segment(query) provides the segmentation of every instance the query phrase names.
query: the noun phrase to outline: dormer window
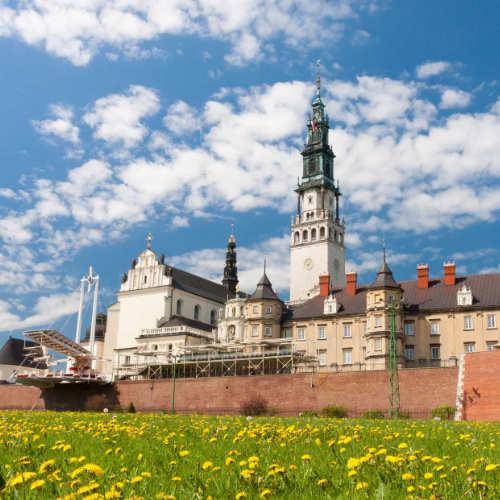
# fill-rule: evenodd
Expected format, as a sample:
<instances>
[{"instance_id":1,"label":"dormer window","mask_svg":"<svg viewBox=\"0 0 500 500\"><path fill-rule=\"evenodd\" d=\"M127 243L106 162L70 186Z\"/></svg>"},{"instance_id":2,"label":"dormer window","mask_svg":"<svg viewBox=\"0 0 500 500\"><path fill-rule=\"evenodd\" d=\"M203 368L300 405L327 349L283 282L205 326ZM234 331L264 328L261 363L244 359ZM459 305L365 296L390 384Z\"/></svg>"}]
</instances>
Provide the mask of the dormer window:
<instances>
[{"instance_id":1,"label":"dormer window","mask_svg":"<svg viewBox=\"0 0 500 500\"><path fill-rule=\"evenodd\" d=\"M469 287L464 284L457 292L457 305L462 306L468 306L472 305L473 301L473 297L471 287Z\"/></svg>"},{"instance_id":2,"label":"dormer window","mask_svg":"<svg viewBox=\"0 0 500 500\"><path fill-rule=\"evenodd\" d=\"M148 283L147 282L147 276L144 276L144 284Z\"/></svg>"},{"instance_id":3,"label":"dormer window","mask_svg":"<svg viewBox=\"0 0 500 500\"><path fill-rule=\"evenodd\" d=\"M324 314L335 314L339 311L338 310L339 307L336 299L333 295L329 295L324 301Z\"/></svg>"}]
</instances>

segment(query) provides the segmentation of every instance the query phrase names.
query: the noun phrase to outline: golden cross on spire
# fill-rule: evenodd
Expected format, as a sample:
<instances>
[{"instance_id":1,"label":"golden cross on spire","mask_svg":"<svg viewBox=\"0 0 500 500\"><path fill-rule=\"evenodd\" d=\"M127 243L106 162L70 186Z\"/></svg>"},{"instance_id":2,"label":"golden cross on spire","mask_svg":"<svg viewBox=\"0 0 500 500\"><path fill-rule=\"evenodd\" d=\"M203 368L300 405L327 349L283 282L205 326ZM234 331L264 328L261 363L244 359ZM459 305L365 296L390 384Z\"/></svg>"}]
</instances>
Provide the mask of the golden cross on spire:
<instances>
[{"instance_id":1,"label":"golden cross on spire","mask_svg":"<svg viewBox=\"0 0 500 500\"><path fill-rule=\"evenodd\" d=\"M151 249L151 243L153 239L152 233L150 232L148 232L146 236L147 248L150 249Z\"/></svg>"}]
</instances>

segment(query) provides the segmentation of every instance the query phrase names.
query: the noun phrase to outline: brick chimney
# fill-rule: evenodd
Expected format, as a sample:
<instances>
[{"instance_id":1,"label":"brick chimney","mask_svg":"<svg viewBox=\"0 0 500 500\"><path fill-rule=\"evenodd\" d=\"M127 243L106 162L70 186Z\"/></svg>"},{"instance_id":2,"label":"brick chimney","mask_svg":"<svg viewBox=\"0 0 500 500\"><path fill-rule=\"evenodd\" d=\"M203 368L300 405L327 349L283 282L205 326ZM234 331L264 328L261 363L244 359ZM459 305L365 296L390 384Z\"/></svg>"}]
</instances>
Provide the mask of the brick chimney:
<instances>
[{"instance_id":1,"label":"brick chimney","mask_svg":"<svg viewBox=\"0 0 500 500\"><path fill-rule=\"evenodd\" d=\"M429 268L428 264L418 264L417 267L417 280L418 288L421 289L427 289L429 286Z\"/></svg>"},{"instance_id":2,"label":"brick chimney","mask_svg":"<svg viewBox=\"0 0 500 500\"><path fill-rule=\"evenodd\" d=\"M349 272L347 273L346 274L346 290L347 294L352 296L356 295L357 285L357 273L355 272Z\"/></svg>"},{"instance_id":3,"label":"brick chimney","mask_svg":"<svg viewBox=\"0 0 500 500\"><path fill-rule=\"evenodd\" d=\"M444 270L444 284L449 285L455 285L456 281L456 266L454 262L450 261L446 262L445 262L443 266Z\"/></svg>"},{"instance_id":4,"label":"brick chimney","mask_svg":"<svg viewBox=\"0 0 500 500\"><path fill-rule=\"evenodd\" d=\"M330 277L327 273L326 275L321 275L319 278L320 296L324 297L328 297L330 289Z\"/></svg>"}]
</instances>

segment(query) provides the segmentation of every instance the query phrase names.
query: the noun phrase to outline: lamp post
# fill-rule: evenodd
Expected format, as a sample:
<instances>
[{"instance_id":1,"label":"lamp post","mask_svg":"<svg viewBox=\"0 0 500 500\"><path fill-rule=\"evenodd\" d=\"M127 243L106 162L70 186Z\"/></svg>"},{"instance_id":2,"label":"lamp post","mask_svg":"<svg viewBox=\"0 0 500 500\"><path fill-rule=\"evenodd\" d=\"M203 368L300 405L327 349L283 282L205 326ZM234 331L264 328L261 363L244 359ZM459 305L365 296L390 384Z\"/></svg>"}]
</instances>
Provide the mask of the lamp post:
<instances>
[{"instance_id":1,"label":"lamp post","mask_svg":"<svg viewBox=\"0 0 500 500\"><path fill-rule=\"evenodd\" d=\"M398 418L400 409L399 378L397 360L397 347L396 324L396 310L397 308L395 300L391 300L387 308L390 316L390 326L389 349L389 418Z\"/></svg>"},{"instance_id":2,"label":"lamp post","mask_svg":"<svg viewBox=\"0 0 500 500\"><path fill-rule=\"evenodd\" d=\"M175 414L175 398L176 378L176 355L171 353L171 357L173 361L172 383L171 406L171 410L170 412L172 415Z\"/></svg>"}]
</instances>

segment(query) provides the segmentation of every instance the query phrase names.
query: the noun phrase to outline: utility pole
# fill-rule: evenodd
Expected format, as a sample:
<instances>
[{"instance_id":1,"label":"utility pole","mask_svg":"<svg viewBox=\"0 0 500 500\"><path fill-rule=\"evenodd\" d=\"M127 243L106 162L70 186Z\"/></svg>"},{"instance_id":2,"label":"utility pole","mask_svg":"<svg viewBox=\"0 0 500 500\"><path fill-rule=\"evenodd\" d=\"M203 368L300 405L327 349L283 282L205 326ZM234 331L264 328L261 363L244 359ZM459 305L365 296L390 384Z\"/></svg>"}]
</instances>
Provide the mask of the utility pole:
<instances>
[{"instance_id":1,"label":"utility pole","mask_svg":"<svg viewBox=\"0 0 500 500\"><path fill-rule=\"evenodd\" d=\"M397 346L396 323L396 304L394 300L391 300L388 306L389 316L390 314L389 363L389 418L398 418L400 409L400 403L399 382L397 358Z\"/></svg>"}]
</instances>

